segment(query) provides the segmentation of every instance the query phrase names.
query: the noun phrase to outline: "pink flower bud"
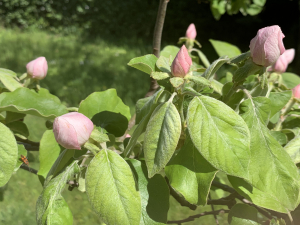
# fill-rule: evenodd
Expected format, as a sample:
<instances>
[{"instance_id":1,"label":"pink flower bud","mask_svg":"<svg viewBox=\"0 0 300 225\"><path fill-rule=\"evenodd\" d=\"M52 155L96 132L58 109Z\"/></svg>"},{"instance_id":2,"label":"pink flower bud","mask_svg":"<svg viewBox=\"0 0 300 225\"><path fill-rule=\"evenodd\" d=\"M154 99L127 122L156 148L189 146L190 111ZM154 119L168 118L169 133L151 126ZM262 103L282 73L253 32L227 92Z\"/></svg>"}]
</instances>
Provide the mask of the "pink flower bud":
<instances>
[{"instance_id":1,"label":"pink flower bud","mask_svg":"<svg viewBox=\"0 0 300 225\"><path fill-rule=\"evenodd\" d=\"M190 24L186 32L186 37L190 39L195 39L197 34L196 29L194 24L192 24L194 23Z\"/></svg>"},{"instance_id":2,"label":"pink flower bud","mask_svg":"<svg viewBox=\"0 0 300 225\"><path fill-rule=\"evenodd\" d=\"M271 70L280 73L284 73L286 70L288 66L288 64L292 62L294 58L295 54L295 50L293 49L288 49L281 55L272 67Z\"/></svg>"},{"instance_id":3,"label":"pink flower bud","mask_svg":"<svg viewBox=\"0 0 300 225\"><path fill-rule=\"evenodd\" d=\"M293 95L295 98L299 98L300 100L300 84L298 85L292 89L293 93Z\"/></svg>"},{"instance_id":4,"label":"pink flower bud","mask_svg":"<svg viewBox=\"0 0 300 225\"><path fill-rule=\"evenodd\" d=\"M131 138L131 135L127 134L126 134L125 138Z\"/></svg>"},{"instance_id":5,"label":"pink flower bud","mask_svg":"<svg viewBox=\"0 0 300 225\"><path fill-rule=\"evenodd\" d=\"M281 30L279 26L275 25L273 26L263 28L258 31L256 36L251 40L250 44L250 48L251 56L253 60L253 62L259 65L267 67L275 63L279 56L284 53L285 49L282 40L284 37L284 35Z\"/></svg>"},{"instance_id":6,"label":"pink flower bud","mask_svg":"<svg viewBox=\"0 0 300 225\"><path fill-rule=\"evenodd\" d=\"M26 65L27 70L27 74L31 76L32 78L40 80L44 79L46 77L48 68L47 62L45 57L40 57L34 60L33 60Z\"/></svg>"},{"instance_id":7,"label":"pink flower bud","mask_svg":"<svg viewBox=\"0 0 300 225\"><path fill-rule=\"evenodd\" d=\"M82 145L86 142L87 142L92 132L94 127L92 121L81 113L73 112L71 112L56 118L54 121L53 126L53 130L55 137L56 141L61 145L67 149L76 149L80 150Z\"/></svg>"},{"instance_id":8,"label":"pink flower bud","mask_svg":"<svg viewBox=\"0 0 300 225\"><path fill-rule=\"evenodd\" d=\"M185 75L189 72L190 66L191 68L192 62L191 57L190 57L186 48L185 45L183 45L176 56L171 66L171 69L173 76L178 77L185 77Z\"/></svg>"}]
</instances>

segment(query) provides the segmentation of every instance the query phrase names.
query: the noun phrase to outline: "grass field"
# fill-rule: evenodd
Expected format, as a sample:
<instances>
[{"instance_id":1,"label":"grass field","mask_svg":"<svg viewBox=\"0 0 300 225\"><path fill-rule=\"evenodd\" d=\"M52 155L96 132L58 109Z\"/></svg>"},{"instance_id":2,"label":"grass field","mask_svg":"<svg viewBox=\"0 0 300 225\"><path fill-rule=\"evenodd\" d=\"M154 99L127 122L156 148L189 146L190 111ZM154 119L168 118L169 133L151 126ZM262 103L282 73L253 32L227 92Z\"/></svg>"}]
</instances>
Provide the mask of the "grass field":
<instances>
[{"instance_id":1,"label":"grass field","mask_svg":"<svg viewBox=\"0 0 300 225\"><path fill-rule=\"evenodd\" d=\"M101 91L111 88L116 88L119 95L123 100L133 111L135 102L147 93L149 76L127 66L130 59L149 53L151 49L149 43L144 43L140 40L125 40L114 44L109 44L100 39L90 41L74 36L56 36L41 32L22 32L14 30L0 29L0 67L10 69L20 74L25 72L26 63L39 56L43 56L47 58L49 68L47 78L41 82L41 86L49 89L51 93L58 96L66 105L77 107L81 100L85 98L94 91ZM35 225L35 205L38 197L42 191L42 187L37 177L21 169L11 177L1 200L1 189L0 193L0 225ZM85 194L74 189L72 192L65 190L63 194L74 216L74 225L92 225L101 224L100 220L92 210ZM183 219L191 215L206 211L211 211L210 206L198 207L197 211L192 211L185 207L181 207L174 199L170 198L169 220ZM32 116L26 116L25 120L30 132L30 140L39 141L46 128L44 119ZM208 216L185 224L191 225L196 224L208 225L215 224L213 216ZM38 153L29 154L30 166L38 170ZM221 225L227 225L227 215L218 217Z\"/></svg>"}]
</instances>

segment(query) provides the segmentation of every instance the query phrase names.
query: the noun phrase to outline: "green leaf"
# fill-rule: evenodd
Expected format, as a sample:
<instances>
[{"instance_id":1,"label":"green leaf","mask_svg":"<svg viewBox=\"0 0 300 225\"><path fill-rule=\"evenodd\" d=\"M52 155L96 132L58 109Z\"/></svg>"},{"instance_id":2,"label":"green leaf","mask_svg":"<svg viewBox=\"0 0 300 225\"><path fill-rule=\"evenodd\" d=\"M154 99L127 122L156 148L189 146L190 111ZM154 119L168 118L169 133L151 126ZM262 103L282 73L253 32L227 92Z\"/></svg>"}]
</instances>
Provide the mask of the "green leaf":
<instances>
[{"instance_id":1,"label":"green leaf","mask_svg":"<svg viewBox=\"0 0 300 225\"><path fill-rule=\"evenodd\" d=\"M169 180L171 186L185 198L189 203L196 205L206 205L211 183L215 176L217 170L208 163L198 151L193 144L189 137L185 141L184 146L180 150L178 154L173 158L165 168L165 173Z\"/></svg>"},{"instance_id":2,"label":"green leaf","mask_svg":"<svg viewBox=\"0 0 300 225\"><path fill-rule=\"evenodd\" d=\"M295 164L300 163L300 135L297 135L284 147L285 151L289 154Z\"/></svg>"},{"instance_id":3,"label":"green leaf","mask_svg":"<svg viewBox=\"0 0 300 225\"><path fill-rule=\"evenodd\" d=\"M170 79L170 82L174 88L178 88L180 86L184 83L184 79L180 77L174 77Z\"/></svg>"},{"instance_id":4,"label":"green leaf","mask_svg":"<svg viewBox=\"0 0 300 225\"><path fill-rule=\"evenodd\" d=\"M242 179L237 177L229 176L228 175L228 179L233 187L238 193L254 203L255 204L261 207L265 208L284 213L287 213L288 211L278 200L274 198L266 192L264 192L250 185L249 183Z\"/></svg>"},{"instance_id":5,"label":"green leaf","mask_svg":"<svg viewBox=\"0 0 300 225\"><path fill-rule=\"evenodd\" d=\"M18 158L18 146L13 134L12 133L6 126L1 123L0 124L0 157L0 187L4 186L7 183L11 176L14 171Z\"/></svg>"},{"instance_id":6,"label":"green leaf","mask_svg":"<svg viewBox=\"0 0 300 225\"><path fill-rule=\"evenodd\" d=\"M21 159L21 155L25 156L26 158L27 154L27 151L24 146L25 145L19 144L18 145L18 155L19 159L17 161L14 171L17 171L19 168L23 163L23 161Z\"/></svg>"},{"instance_id":7,"label":"green leaf","mask_svg":"<svg viewBox=\"0 0 300 225\"><path fill-rule=\"evenodd\" d=\"M269 89L269 87L268 86L263 88L262 88L260 84L256 84L258 85L252 89L250 93L251 96L254 97L258 97L260 96L265 97L269 97L267 96Z\"/></svg>"},{"instance_id":8,"label":"green leaf","mask_svg":"<svg viewBox=\"0 0 300 225\"><path fill-rule=\"evenodd\" d=\"M206 70L203 75L206 79L210 79L217 71L223 64L229 61L229 59L226 55L225 57L221 57L213 62Z\"/></svg>"},{"instance_id":9,"label":"green leaf","mask_svg":"<svg viewBox=\"0 0 300 225\"><path fill-rule=\"evenodd\" d=\"M292 96L292 91L284 91L282 92L271 92L269 96L269 98L271 101L270 109L271 111L270 118L271 118L285 106L291 98Z\"/></svg>"},{"instance_id":10,"label":"green leaf","mask_svg":"<svg viewBox=\"0 0 300 225\"><path fill-rule=\"evenodd\" d=\"M44 186L48 184L49 182L50 181L74 162L74 156L75 150L67 149L65 149L65 150L61 152L57 159L55 161L48 173L46 179L44 183Z\"/></svg>"},{"instance_id":11,"label":"green leaf","mask_svg":"<svg viewBox=\"0 0 300 225\"><path fill-rule=\"evenodd\" d=\"M19 88L14 91L2 93L0 96L0 111L8 111L29 114L50 119L53 119L58 116L68 113L68 112L65 106L61 104L60 100L55 96L50 94L48 90L41 88L38 94L30 89L24 88Z\"/></svg>"},{"instance_id":12,"label":"green leaf","mask_svg":"<svg viewBox=\"0 0 300 225\"><path fill-rule=\"evenodd\" d=\"M151 72L151 75L150 75L153 79L158 80L163 80L170 77L170 75L168 73L164 72Z\"/></svg>"},{"instance_id":13,"label":"green leaf","mask_svg":"<svg viewBox=\"0 0 300 225\"><path fill-rule=\"evenodd\" d=\"M14 112L7 111L6 114L5 122L8 123L16 121L23 119L25 119L23 118L27 115L26 114Z\"/></svg>"},{"instance_id":14,"label":"green leaf","mask_svg":"<svg viewBox=\"0 0 300 225\"><path fill-rule=\"evenodd\" d=\"M241 53L240 49L236 46L223 41L216 40L210 39L209 40L213 46L219 57L225 56L225 55L231 58L235 56L240 55Z\"/></svg>"},{"instance_id":15,"label":"green leaf","mask_svg":"<svg viewBox=\"0 0 300 225\"><path fill-rule=\"evenodd\" d=\"M16 121L6 124L7 127L10 128L11 131L13 131L13 133L21 135L27 138L29 136L29 132L27 127L26 124L20 121Z\"/></svg>"},{"instance_id":16,"label":"green leaf","mask_svg":"<svg viewBox=\"0 0 300 225\"><path fill-rule=\"evenodd\" d=\"M283 73L281 74L282 78L283 84L287 86L290 89L294 88L296 86L300 83L300 77L298 75L291 73Z\"/></svg>"},{"instance_id":17,"label":"green leaf","mask_svg":"<svg viewBox=\"0 0 300 225\"><path fill-rule=\"evenodd\" d=\"M12 71L0 68L0 80L3 84L9 91L13 91L19 88L24 87L14 78L16 78L16 74Z\"/></svg>"},{"instance_id":18,"label":"green leaf","mask_svg":"<svg viewBox=\"0 0 300 225\"><path fill-rule=\"evenodd\" d=\"M53 131L52 130L49 130L45 131L40 142L39 155L40 166L39 167L38 175L46 179L48 173L55 162L59 156L61 151L60 145L56 142Z\"/></svg>"},{"instance_id":19,"label":"green leaf","mask_svg":"<svg viewBox=\"0 0 300 225\"><path fill-rule=\"evenodd\" d=\"M160 56L156 63L157 68L161 71L167 73L171 73L171 69L170 64L171 66L170 58L168 57L169 58L162 56ZM156 79L155 77L154 79Z\"/></svg>"},{"instance_id":20,"label":"green leaf","mask_svg":"<svg viewBox=\"0 0 300 225\"><path fill-rule=\"evenodd\" d=\"M161 50L160 55L166 57L166 58L170 58L170 62L172 62L176 56L180 49L181 48L179 48L176 46L169 45L169 46L164 47L162 51Z\"/></svg>"},{"instance_id":21,"label":"green leaf","mask_svg":"<svg viewBox=\"0 0 300 225\"><path fill-rule=\"evenodd\" d=\"M223 84L214 79L211 79L211 86L215 92L220 93L218 94L222 94L222 92Z\"/></svg>"},{"instance_id":22,"label":"green leaf","mask_svg":"<svg viewBox=\"0 0 300 225\"><path fill-rule=\"evenodd\" d=\"M226 3L225 1L213 0L212 0L210 5L211 11L215 19L218 20L222 17L220 16L223 15L226 11Z\"/></svg>"},{"instance_id":23,"label":"green leaf","mask_svg":"<svg viewBox=\"0 0 300 225\"><path fill-rule=\"evenodd\" d=\"M120 113L126 117L129 120L131 116L130 112L130 108L124 104L122 100L117 95L117 93L115 89L108 89L108 90L101 92L95 92L89 95L86 99L81 102L79 108L78 112L83 114L89 118L91 119L95 114L105 111L115 112L116 113Z\"/></svg>"},{"instance_id":24,"label":"green leaf","mask_svg":"<svg viewBox=\"0 0 300 225\"><path fill-rule=\"evenodd\" d=\"M130 61L128 64L128 65L144 72L148 74L150 74L155 71L155 67L157 59L157 57L156 56L152 54L149 54L144 56L135 58L130 60Z\"/></svg>"},{"instance_id":25,"label":"green leaf","mask_svg":"<svg viewBox=\"0 0 300 225\"><path fill-rule=\"evenodd\" d=\"M294 210L298 203L299 189L300 191L299 175L296 167L289 156L278 142L274 138L266 126L266 122L268 121L270 112L270 99L263 97L256 97L256 98L245 100L240 106L240 111L241 115L247 124L249 128L251 136L251 143L250 148L251 154L249 158L250 161L248 170L249 170L249 180L252 185L276 200L277 201L283 205L281 206L289 210ZM281 209L272 209L278 211Z\"/></svg>"},{"instance_id":26,"label":"green leaf","mask_svg":"<svg viewBox=\"0 0 300 225\"><path fill-rule=\"evenodd\" d=\"M109 140L108 135L101 132L97 129L94 129L91 134L90 137L90 138L99 143L108 142Z\"/></svg>"},{"instance_id":27,"label":"green leaf","mask_svg":"<svg viewBox=\"0 0 300 225\"><path fill-rule=\"evenodd\" d=\"M251 58L250 60L247 60L244 65L236 70L233 76L233 82L235 83L239 83L244 81L248 76L253 75L259 72L262 67L252 62Z\"/></svg>"},{"instance_id":28,"label":"green leaf","mask_svg":"<svg viewBox=\"0 0 300 225\"><path fill-rule=\"evenodd\" d=\"M10 70L4 68L0 68L0 73L5 74L6 74L12 77L17 78L17 74L14 72Z\"/></svg>"},{"instance_id":29,"label":"green leaf","mask_svg":"<svg viewBox=\"0 0 300 225\"><path fill-rule=\"evenodd\" d=\"M188 75L183 78L191 81L192 81L197 84L204 85L205 85L209 86L211 83L210 81L203 77L199 76L194 76Z\"/></svg>"},{"instance_id":30,"label":"green leaf","mask_svg":"<svg viewBox=\"0 0 300 225\"><path fill-rule=\"evenodd\" d=\"M187 126L192 140L195 146L205 159L216 168L225 172L225 173L240 177L248 178L248 168L250 152L249 148L250 144L250 136L248 128L243 119L232 109L223 103L213 98L205 96L194 97L194 99L190 102L187 114Z\"/></svg>"},{"instance_id":31,"label":"green leaf","mask_svg":"<svg viewBox=\"0 0 300 225\"><path fill-rule=\"evenodd\" d=\"M128 159L127 161L134 173L137 181L138 187L141 197L142 216L140 221L140 225L153 225L166 224L167 220L167 216L169 208L169 188L165 180L161 175L157 174L150 179L147 176L147 169L144 163L134 159Z\"/></svg>"},{"instance_id":32,"label":"green leaf","mask_svg":"<svg viewBox=\"0 0 300 225\"><path fill-rule=\"evenodd\" d=\"M66 202L62 196L61 193L66 184L66 182L72 178L74 174L79 173L80 169L77 164L77 161L75 161L70 165L66 169L44 186L43 192L42 192L37 201L36 210L37 214L36 215L37 225L60 225L62 224L67 225L73 225L73 217L71 212Z\"/></svg>"},{"instance_id":33,"label":"green leaf","mask_svg":"<svg viewBox=\"0 0 300 225\"><path fill-rule=\"evenodd\" d=\"M112 151L104 149L97 154L89 164L86 175L86 190L90 203L94 210L107 225L117 224L128 225L139 225L141 216L141 200L139 192L136 190L134 178L129 165L116 153Z\"/></svg>"},{"instance_id":34,"label":"green leaf","mask_svg":"<svg viewBox=\"0 0 300 225\"><path fill-rule=\"evenodd\" d=\"M210 66L210 62L209 61L203 52L197 49L193 49L193 51L196 51L204 66L207 68Z\"/></svg>"},{"instance_id":35,"label":"green leaf","mask_svg":"<svg viewBox=\"0 0 300 225\"><path fill-rule=\"evenodd\" d=\"M228 221L230 224L231 225L259 225L257 216L258 212L257 209L251 206L244 204L239 203L237 204L236 204L231 208L229 213L228 216Z\"/></svg>"},{"instance_id":36,"label":"green leaf","mask_svg":"<svg viewBox=\"0 0 300 225\"><path fill-rule=\"evenodd\" d=\"M145 117L149 112L154 105L157 106L158 104L156 103L160 103L166 101L166 99L170 96L168 92L165 92L163 88L162 88L159 90L153 95L149 97L138 100L137 104L136 105L136 124L139 124L143 117Z\"/></svg>"},{"instance_id":37,"label":"green leaf","mask_svg":"<svg viewBox=\"0 0 300 225\"><path fill-rule=\"evenodd\" d=\"M168 101L168 102L160 104L153 113L147 126L144 141L144 151L145 159L148 170L148 174L149 178L153 177L157 173L161 171L169 161L173 154L176 148L181 132L181 123L180 116L174 104Z\"/></svg>"},{"instance_id":38,"label":"green leaf","mask_svg":"<svg viewBox=\"0 0 300 225\"><path fill-rule=\"evenodd\" d=\"M95 114L91 119L94 124L95 125L104 129L109 133L110 133L118 137L122 136L124 134L128 127L128 119L123 115L119 113L117 113L106 111L102 111L102 112Z\"/></svg>"},{"instance_id":39,"label":"green leaf","mask_svg":"<svg viewBox=\"0 0 300 225\"><path fill-rule=\"evenodd\" d=\"M247 59L251 57L251 52L249 51L250 52L246 52L239 55L230 59L230 63L232 63L236 64L241 63L241 62L246 60Z\"/></svg>"},{"instance_id":40,"label":"green leaf","mask_svg":"<svg viewBox=\"0 0 300 225\"><path fill-rule=\"evenodd\" d=\"M287 136L283 133L280 131L270 131L272 136L278 141L280 145L285 145L287 142Z\"/></svg>"}]
</instances>

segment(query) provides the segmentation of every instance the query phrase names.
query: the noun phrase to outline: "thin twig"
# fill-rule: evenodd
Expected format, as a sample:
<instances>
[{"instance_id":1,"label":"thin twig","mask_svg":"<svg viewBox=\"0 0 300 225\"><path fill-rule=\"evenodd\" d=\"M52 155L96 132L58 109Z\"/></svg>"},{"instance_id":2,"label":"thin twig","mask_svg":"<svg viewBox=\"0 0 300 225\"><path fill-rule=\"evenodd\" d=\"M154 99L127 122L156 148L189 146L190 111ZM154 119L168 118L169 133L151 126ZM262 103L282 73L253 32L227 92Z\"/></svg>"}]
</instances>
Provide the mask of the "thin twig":
<instances>
[{"instance_id":1,"label":"thin twig","mask_svg":"<svg viewBox=\"0 0 300 225\"><path fill-rule=\"evenodd\" d=\"M229 207L227 208L231 208L231 207L236 204L236 202L235 198L237 198L239 194L236 192L234 193L232 193L228 196L223 198L211 200L208 200L207 203L209 205L225 205Z\"/></svg>"},{"instance_id":2,"label":"thin twig","mask_svg":"<svg viewBox=\"0 0 300 225\"><path fill-rule=\"evenodd\" d=\"M170 184L168 179L166 176L165 179L169 187L170 193L177 201L181 206L185 206L191 209L191 210L195 210L197 207L197 206L192 204L187 201L174 190Z\"/></svg>"},{"instance_id":3,"label":"thin twig","mask_svg":"<svg viewBox=\"0 0 300 225\"><path fill-rule=\"evenodd\" d=\"M233 188L229 186L216 181L213 181L212 184L212 186L214 186L230 193L234 193L236 192L234 188L233 190Z\"/></svg>"},{"instance_id":4,"label":"thin twig","mask_svg":"<svg viewBox=\"0 0 300 225\"><path fill-rule=\"evenodd\" d=\"M172 221L168 221L167 224L176 224L181 225L183 223L194 221L194 220L203 216L210 215L217 215L221 213L229 213L230 210L227 210L222 209L215 211L205 212L191 216L187 218L182 220Z\"/></svg>"},{"instance_id":5,"label":"thin twig","mask_svg":"<svg viewBox=\"0 0 300 225\"><path fill-rule=\"evenodd\" d=\"M33 142L27 139L23 139L19 137L15 136L15 137L17 141L29 144L33 146L38 146L39 148L40 144L39 142Z\"/></svg>"},{"instance_id":6,"label":"thin twig","mask_svg":"<svg viewBox=\"0 0 300 225\"><path fill-rule=\"evenodd\" d=\"M37 175L38 171L32 168L31 168L28 166L24 164L23 164L19 167L22 169L30 172L36 175Z\"/></svg>"},{"instance_id":7,"label":"thin twig","mask_svg":"<svg viewBox=\"0 0 300 225\"><path fill-rule=\"evenodd\" d=\"M215 214L213 214L215 220L217 225L219 225L219 220L218 222L217 215ZM212 203L211 206L212 212L215 212L214 206ZM211 195L210 192L208 196L209 200L213 200L211 199Z\"/></svg>"},{"instance_id":8,"label":"thin twig","mask_svg":"<svg viewBox=\"0 0 300 225\"><path fill-rule=\"evenodd\" d=\"M25 149L28 151L39 151L39 146L34 146L30 144L17 141L19 142L16 143L21 144L25 147Z\"/></svg>"},{"instance_id":9,"label":"thin twig","mask_svg":"<svg viewBox=\"0 0 300 225\"><path fill-rule=\"evenodd\" d=\"M160 0L157 16L155 26L153 38L153 54L158 58L160 54L161 42L162 33L163 29L166 12L168 2L170 1L168 0ZM152 78L151 77L150 86L150 87L146 95L144 96L147 97L151 96L155 93L159 86L156 80Z\"/></svg>"}]
</instances>

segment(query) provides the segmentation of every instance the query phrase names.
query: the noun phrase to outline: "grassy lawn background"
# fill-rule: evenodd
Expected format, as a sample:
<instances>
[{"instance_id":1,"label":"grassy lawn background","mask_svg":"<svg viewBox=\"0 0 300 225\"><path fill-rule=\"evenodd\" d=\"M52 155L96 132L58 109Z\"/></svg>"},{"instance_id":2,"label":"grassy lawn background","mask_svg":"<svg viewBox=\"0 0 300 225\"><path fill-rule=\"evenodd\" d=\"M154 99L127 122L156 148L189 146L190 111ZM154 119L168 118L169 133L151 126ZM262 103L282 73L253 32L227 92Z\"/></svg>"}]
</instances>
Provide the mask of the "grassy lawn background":
<instances>
[{"instance_id":1,"label":"grassy lawn background","mask_svg":"<svg viewBox=\"0 0 300 225\"><path fill-rule=\"evenodd\" d=\"M20 75L26 71L26 63L39 56L43 56L47 58L49 68L47 78L41 82L41 86L49 89L52 94L56 95L68 106L78 107L78 104L92 92L105 90L109 88L116 88L119 95L134 113L134 105L137 100L145 95L149 86L149 76L126 65L131 58L137 57L151 52L151 45L144 43L140 40L126 40L113 44L109 44L100 39L90 41L74 36L56 36L41 32L22 32L15 30L0 29L0 67L10 69L16 72ZM37 177L23 170L18 170L9 182L0 202L0 224L7 225L35 225L35 205L38 197L42 191L42 187ZM86 195L75 189L71 192L66 189L63 194L74 216L74 225L88 225L101 224L100 220L90 207ZM210 206L198 207L197 211L192 211L185 207L181 207L174 199L170 198L169 220L183 219L191 215L206 211L211 211ZM25 120L30 132L30 140L39 141L46 128L44 119L28 115ZM213 216L207 216L185 224L199 224L208 225L215 224ZM31 152L28 157L31 167L38 169L38 152ZM226 215L218 216L220 223L224 225L228 224ZM219 209L223 207L215 207Z\"/></svg>"}]
</instances>

